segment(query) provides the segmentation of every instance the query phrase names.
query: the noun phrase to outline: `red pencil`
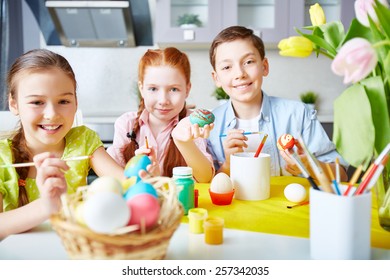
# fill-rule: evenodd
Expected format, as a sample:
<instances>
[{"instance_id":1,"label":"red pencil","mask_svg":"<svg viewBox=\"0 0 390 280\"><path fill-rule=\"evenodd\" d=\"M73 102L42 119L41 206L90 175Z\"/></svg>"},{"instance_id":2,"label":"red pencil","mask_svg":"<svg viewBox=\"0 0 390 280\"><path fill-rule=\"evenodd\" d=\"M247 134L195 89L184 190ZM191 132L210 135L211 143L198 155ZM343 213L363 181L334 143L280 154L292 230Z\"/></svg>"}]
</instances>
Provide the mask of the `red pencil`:
<instances>
[{"instance_id":1,"label":"red pencil","mask_svg":"<svg viewBox=\"0 0 390 280\"><path fill-rule=\"evenodd\" d=\"M268 134L265 134L256 152L254 156L255 157L257 158L259 155L263 147L268 136Z\"/></svg>"}]
</instances>

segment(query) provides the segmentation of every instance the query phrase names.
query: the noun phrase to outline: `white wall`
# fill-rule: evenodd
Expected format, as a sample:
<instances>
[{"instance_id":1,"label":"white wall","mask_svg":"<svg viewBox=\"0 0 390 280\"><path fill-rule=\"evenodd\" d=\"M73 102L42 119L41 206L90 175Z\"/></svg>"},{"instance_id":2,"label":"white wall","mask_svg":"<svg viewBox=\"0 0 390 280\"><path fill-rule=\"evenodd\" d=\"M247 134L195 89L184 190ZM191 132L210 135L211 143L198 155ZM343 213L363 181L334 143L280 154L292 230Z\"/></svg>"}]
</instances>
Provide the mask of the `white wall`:
<instances>
[{"instance_id":1,"label":"white wall","mask_svg":"<svg viewBox=\"0 0 390 280\"><path fill-rule=\"evenodd\" d=\"M116 48L69 48L61 46L51 46L47 48L59 53L67 58L75 71L78 83L78 95L79 105L85 117L106 116L116 117L124 112L137 109L137 99L135 94L137 77L137 67L139 59L147 49L156 47ZM325 57L316 58L315 55L305 59L280 57L277 50L267 50L267 54L270 64L270 75L265 78L263 88L268 94L298 100L301 93L308 90L312 90L318 92L320 96L319 103L319 115L333 115L333 101L344 89L341 78L334 75L330 69L331 60ZM192 88L188 102L204 108L213 108L219 104L211 95L215 87L211 77L211 67L209 63L207 50L184 50L189 56L192 67ZM36 24L33 17L28 24ZM41 35L41 46L46 47Z\"/></svg>"},{"instance_id":2,"label":"white wall","mask_svg":"<svg viewBox=\"0 0 390 280\"><path fill-rule=\"evenodd\" d=\"M78 95L80 106L85 116L117 116L125 111L137 109L137 101L135 93L137 78L137 65L140 58L148 47L140 47L128 49L94 48L78 48L52 47L48 48L65 56L73 67L78 81ZM315 55L304 59L280 57L277 50L270 50L266 53L270 63L270 75L264 79L263 88L268 94L298 100L301 93L308 90L312 90L318 92L320 96L319 103L319 113L323 115L333 114L333 101L343 90L342 78L334 75L330 69L331 60L325 57L316 58ZM218 103L211 95L215 87L211 77L211 67L209 63L207 50L200 50L192 51L186 50L192 64L192 88L188 103L195 103L198 107L209 108L215 107Z\"/></svg>"}]
</instances>

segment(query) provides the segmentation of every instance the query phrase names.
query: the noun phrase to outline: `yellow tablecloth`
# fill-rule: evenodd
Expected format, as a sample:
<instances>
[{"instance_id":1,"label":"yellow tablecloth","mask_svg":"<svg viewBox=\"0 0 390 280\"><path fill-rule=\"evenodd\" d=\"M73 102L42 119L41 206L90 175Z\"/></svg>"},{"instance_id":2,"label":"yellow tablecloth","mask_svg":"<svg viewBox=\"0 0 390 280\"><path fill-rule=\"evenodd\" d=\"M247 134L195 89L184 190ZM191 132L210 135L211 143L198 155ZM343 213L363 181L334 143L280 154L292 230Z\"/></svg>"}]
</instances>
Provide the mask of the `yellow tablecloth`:
<instances>
[{"instance_id":1,"label":"yellow tablecloth","mask_svg":"<svg viewBox=\"0 0 390 280\"><path fill-rule=\"evenodd\" d=\"M291 236L309 238L309 205L302 206L290 209L287 208L288 205L295 205L285 198L283 193L285 186L291 183L299 183L306 187L309 192L309 184L307 180L299 177L271 177L271 190L269 199L261 201L243 201L233 199L232 205L222 206L213 205L208 192L209 184L196 184L195 188L199 190L199 194L198 207L208 209L208 216L216 216L224 218L226 228L227 228ZM381 228L378 221L377 204L375 195L373 195L372 210L371 243L372 247L383 248L390 249L390 233ZM188 222L187 216L184 216L182 222Z\"/></svg>"}]
</instances>

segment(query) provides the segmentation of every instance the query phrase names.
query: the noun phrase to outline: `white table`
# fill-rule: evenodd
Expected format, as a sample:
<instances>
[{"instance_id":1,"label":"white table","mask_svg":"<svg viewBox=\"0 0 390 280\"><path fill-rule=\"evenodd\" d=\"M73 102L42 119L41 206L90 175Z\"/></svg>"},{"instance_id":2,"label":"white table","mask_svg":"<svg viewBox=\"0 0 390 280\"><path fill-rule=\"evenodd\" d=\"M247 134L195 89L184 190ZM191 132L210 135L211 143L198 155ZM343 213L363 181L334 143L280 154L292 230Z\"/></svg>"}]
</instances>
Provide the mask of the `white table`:
<instances>
[{"instance_id":1,"label":"white table","mask_svg":"<svg viewBox=\"0 0 390 280\"><path fill-rule=\"evenodd\" d=\"M309 239L237 230L224 229L224 243L221 245L208 245L204 243L204 234L193 234L189 232L187 224L181 224L173 236L170 243L167 254L166 259L171 260L177 259L182 260L200 259L231 260L262 260L305 260L310 259L310 248ZM69 259L59 237L51 228L50 224L47 222L28 232L9 236L0 242L0 259L15 260L60 260ZM371 259L390 259L390 250L372 248L371 253Z\"/></svg>"}]
</instances>

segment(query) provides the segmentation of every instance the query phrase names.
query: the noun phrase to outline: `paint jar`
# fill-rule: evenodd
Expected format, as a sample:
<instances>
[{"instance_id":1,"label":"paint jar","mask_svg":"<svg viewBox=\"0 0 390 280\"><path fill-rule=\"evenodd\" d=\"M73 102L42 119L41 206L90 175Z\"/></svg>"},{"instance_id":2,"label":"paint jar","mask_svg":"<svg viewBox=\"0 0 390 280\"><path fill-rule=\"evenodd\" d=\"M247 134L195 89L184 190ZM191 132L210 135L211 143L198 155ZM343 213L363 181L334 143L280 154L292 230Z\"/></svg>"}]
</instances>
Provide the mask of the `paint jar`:
<instances>
[{"instance_id":1,"label":"paint jar","mask_svg":"<svg viewBox=\"0 0 390 280\"><path fill-rule=\"evenodd\" d=\"M205 243L213 245L223 244L223 235L224 219L217 217L209 217L205 219L203 224L204 228L205 238Z\"/></svg>"},{"instance_id":2,"label":"paint jar","mask_svg":"<svg viewBox=\"0 0 390 280\"><path fill-rule=\"evenodd\" d=\"M193 208L188 211L189 224L189 229L191 233L199 234L204 232L203 226L204 222L204 221L207 217L208 213L206 209L202 208Z\"/></svg>"},{"instance_id":3,"label":"paint jar","mask_svg":"<svg viewBox=\"0 0 390 280\"><path fill-rule=\"evenodd\" d=\"M190 167L174 167L173 170L173 178L175 182L178 192L178 199L181 203L183 206L184 210L184 214L187 215L189 210L189 209L194 208L194 180L192 176L192 168Z\"/></svg>"}]
</instances>

